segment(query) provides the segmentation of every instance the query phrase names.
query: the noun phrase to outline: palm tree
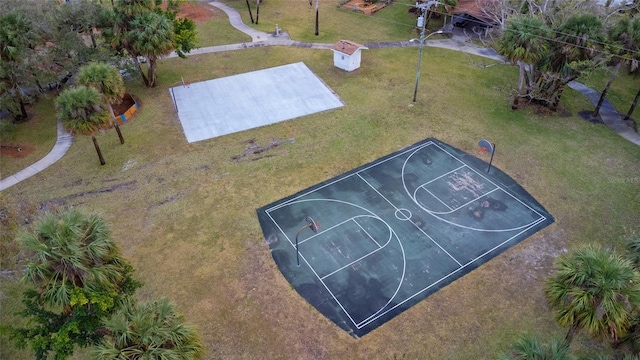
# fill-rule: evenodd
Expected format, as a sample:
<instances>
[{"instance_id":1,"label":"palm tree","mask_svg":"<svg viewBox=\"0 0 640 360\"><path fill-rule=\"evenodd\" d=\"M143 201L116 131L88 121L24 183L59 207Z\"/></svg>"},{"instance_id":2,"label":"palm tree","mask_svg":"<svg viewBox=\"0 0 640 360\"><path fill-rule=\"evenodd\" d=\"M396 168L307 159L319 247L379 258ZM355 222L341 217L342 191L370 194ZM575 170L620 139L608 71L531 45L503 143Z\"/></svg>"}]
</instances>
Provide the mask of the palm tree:
<instances>
[{"instance_id":1,"label":"palm tree","mask_svg":"<svg viewBox=\"0 0 640 360\"><path fill-rule=\"evenodd\" d=\"M139 58L140 54L137 53L129 39L129 33L131 30L131 21L136 17L142 14L154 11L155 5L154 0L118 0L118 1L111 12L105 12L104 21L106 25L102 29L102 34L108 44L119 53L127 53L132 59L146 84L147 82L141 66Z\"/></svg>"},{"instance_id":2,"label":"palm tree","mask_svg":"<svg viewBox=\"0 0 640 360\"><path fill-rule=\"evenodd\" d=\"M245 0L246 2L246 3L249 13L252 25L254 22L255 24L254 20L251 10L250 3L249 5L249 0Z\"/></svg>"},{"instance_id":3,"label":"palm tree","mask_svg":"<svg viewBox=\"0 0 640 360\"><path fill-rule=\"evenodd\" d=\"M579 77L583 71L597 67L604 59L597 55L603 51L604 37L603 24L595 14L584 14L572 15L555 29L556 37L549 55L542 59L540 63L541 75L537 85L537 89L550 109L556 110L562 94L568 83Z\"/></svg>"},{"instance_id":4,"label":"palm tree","mask_svg":"<svg viewBox=\"0 0 640 360\"><path fill-rule=\"evenodd\" d=\"M626 246L627 256L632 262L636 268L640 271L640 234L634 234L626 240Z\"/></svg>"},{"instance_id":5,"label":"palm tree","mask_svg":"<svg viewBox=\"0 0 640 360\"><path fill-rule=\"evenodd\" d=\"M114 67L104 63L91 63L84 66L80 69L77 82L80 84L96 88L103 96L111 117L111 121L119 137L121 144L124 144L124 139L115 117L112 105L120 103L125 92L125 88L124 81L118 70Z\"/></svg>"},{"instance_id":6,"label":"palm tree","mask_svg":"<svg viewBox=\"0 0 640 360\"><path fill-rule=\"evenodd\" d=\"M593 117L597 117L609 89L619 70L623 64L630 62L637 62L640 57L639 51L640 49L640 19L636 18L631 19L627 18L622 18L610 29L610 39L616 44L614 57L615 65L613 70L604 89L601 94L599 101L592 115Z\"/></svg>"},{"instance_id":7,"label":"palm tree","mask_svg":"<svg viewBox=\"0 0 640 360\"><path fill-rule=\"evenodd\" d=\"M576 358L568 354L568 347L564 342L564 340L554 339L549 344L544 344L536 337L524 334L520 336L511 346L508 352L503 354L498 358L501 360L568 360Z\"/></svg>"},{"instance_id":8,"label":"palm tree","mask_svg":"<svg viewBox=\"0 0 640 360\"><path fill-rule=\"evenodd\" d=\"M637 105L638 101L640 98L640 89L636 94L627 113L623 119L623 121L625 121L629 120L631 116L634 112Z\"/></svg>"},{"instance_id":9,"label":"palm tree","mask_svg":"<svg viewBox=\"0 0 640 360\"><path fill-rule=\"evenodd\" d=\"M100 216L87 215L75 209L46 213L37 221L33 229L18 236L18 241L30 256L22 280L30 286L23 293L23 309L20 313L25 320L17 326L11 325L3 326L18 347L30 346L38 359L51 359L51 351L56 359L65 359L72 355L75 346L85 347L96 344L105 335L103 321L124 304L141 284L132 279L133 267L120 256L120 249L112 239L106 223Z\"/></svg>"},{"instance_id":10,"label":"palm tree","mask_svg":"<svg viewBox=\"0 0 640 360\"><path fill-rule=\"evenodd\" d=\"M626 334L630 326L634 313L640 307L640 274L630 261L608 250L595 246L587 246L573 252L561 255L556 262L554 273L545 281L544 290L555 317L560 326L569 327L566 337L567 347L575 333L582 330L597 338L613 341Z\"/></svg>"},{"instance_id":11,"label":"palm tree","mask_svg":"<svg viewBox=\"0 0 640 360\"><path fill-rule=\"evenodd\" d=\"M105 323L108 333L100 344L95 347L93 353L94 358L99 360L152 359L183 360L200 359L204 353L204 348L194 328L184 321L184 317L175 311L175 306L164 298L157 301L136 304L129 301L109 319Z\"/></svg>"},{"instance_id":12,"label":"palm tree","mask_svg":"<svg viewBox=\"0 0 640 360\"><path fill-rule=\"evenodd\" d=\"M101 166L106 163L104 159L95 137L95 133L100 130L108 127L110 123L110 118L109 114L103 107L103 102L98 91L93 88L82 86L65 90L60 94L56 100L57 117L62 123L65 128L73 134L80 133L86 135L91 136L93 143L98 154Z\"/></svg>"},{"instance_id":13,"label":"palm tree","mask_svg":"<svg viewBox=\"0 0 640 360\"><path fill-rule=\"evenodd\" d=\"M120 248L111 238L111 234L105 221L97 215L86 215L75 208L63 211L46 213L37 223L32 232L20 234L18 240L25 249L34 255L27 266L23 280L36 286L41 300L50 308L64 308L63 313L71 313L72 295L77 288L96 289L106 289L120 293L122 284L127 275L127 263L120 255Z\"/></svg>"},{"instance_id":14,"label":"palm tree","mask_svg":"<svg viewBox=\"0 0 640 360\"><path fill-rule=\"evenodd\" d=\"M147 12L136 17L130 22L131 29L128 33L128 39L136 53L146 57L148 61L148 77L144 77L147 87L154 87L158 85L157 72L157 63L159 58L172 52L176 47L175 36L172 22L163 15L153 12Z\"/></svg>"},{"instance_id":15,"label":"palm tree","mask_svg":"<svg viewBox=\"0 0 640 360\"><path fill-rule=\"evenodd\" d=\"M500 39L499 44L499 50L500 54L506 57L513 63L519 65L519 72L518 93L513 100L512 108L516 110L520 98L525 96L526 68L532 69L535 64L546 55L550 48L549 39L551 35L551 30L547 27L541 19L529 16L521 16L512 18L509 23L506 30Z\"/></svg>"}]
</instances>

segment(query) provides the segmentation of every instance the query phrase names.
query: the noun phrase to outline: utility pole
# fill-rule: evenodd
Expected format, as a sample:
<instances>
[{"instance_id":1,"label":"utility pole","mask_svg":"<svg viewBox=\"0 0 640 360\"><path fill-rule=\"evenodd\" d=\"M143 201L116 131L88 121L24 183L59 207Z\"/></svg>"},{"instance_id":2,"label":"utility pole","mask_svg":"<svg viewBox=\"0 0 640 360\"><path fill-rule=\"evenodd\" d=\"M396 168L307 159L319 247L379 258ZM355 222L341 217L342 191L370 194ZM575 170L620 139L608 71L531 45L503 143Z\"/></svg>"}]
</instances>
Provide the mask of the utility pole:
<instances>
[{"instance_id":1,"label":"utility pole","mask_svg":"<svg viewBox=\"0 0 640 360\"><path fill-rule=\"evenodd\" d=\"M420 8L421 14L418 20L418 25L421 29L420 36L419 54L417 71L414 91L413 98L413 102L416 102L418 86L420 77L421 65L423 49L425 39L435 34L442 34L443 32L441 29L425 37L426 26L425 15L427 9L434 5L439 3L436 1L429 1L424 5L420 5L416 4L416 6Z\"/></svg>"},{"instance_id":2,"label":"utility pole","mask_svg":"<svg viewBox=\"0 0 640 360\"><path fill-rule=\"evenodd\" d=\"M315 35L318 36L319 34L319 0L316 0L315 13Z\"/></svg>"}]
</instances>

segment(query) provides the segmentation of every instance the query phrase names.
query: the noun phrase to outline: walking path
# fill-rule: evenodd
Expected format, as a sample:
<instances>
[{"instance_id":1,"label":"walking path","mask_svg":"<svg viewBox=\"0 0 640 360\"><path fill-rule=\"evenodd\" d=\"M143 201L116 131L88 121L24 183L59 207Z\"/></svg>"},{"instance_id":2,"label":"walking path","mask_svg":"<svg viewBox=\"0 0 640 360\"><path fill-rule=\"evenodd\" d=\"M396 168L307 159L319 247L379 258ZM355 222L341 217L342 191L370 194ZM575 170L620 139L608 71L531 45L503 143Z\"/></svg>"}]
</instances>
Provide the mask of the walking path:
<instances>
[{"instance_id":1,"label":"walking path","mask_svg":"<svg viewBox=\"0 0 640 360\"><path fill-rule=\"evenodd\" d=\"M14 174L0 180L0 191L16 184L36 174L45 169L60 159L67 151L71 145L73 140L73 136L64 130L62 125L59 121L57 124L57 140L51 151L44 157L35 163L20 171Z\"/></svg>"},{"instance_id":2,"label":"walking path","mask_svg":"<svg viewBox=\"0 0 640 360\"><path fill-rule=\"evenodd\" d=\"M228 16L230 24L238 30L252 37L252 42L208 47L195 49L191 51L189 55L194 55L227 51L231 51L266 46L290 46L317 49L331 49L334 44L326 43L317 43L303 42L291 40L286 31L275 29L274 33L267 33L256 30L244 24L239 13L234 9L223 3L214 1L209 4L225 12ZM0 191L34 175L56 162L64 155L71 145L73 137L63 129L60 123L57 124L58 139L50 153L40 160L27 168L0 180ZM448 49L462 52L504 62L503 58L492 49L478 46L465 41L465 37L453 36L452 38L439 40L428 40L423 43L427 46ZM624 138L640 146L640 135L632 130L622 121L622 117L606 98L600 111L600 118L609 128ZM583 94L596 105L601 94L576 81L571 81L569 87ZM419 43L407 41L403 42L376 42L362 44L371 49L379 48L404 47L417 47ZM178 56L173 54L167 57L169 58Z\"/></svg>"},{"instance_id":3,"label":"walking path","mask_svg":"<svg viewBox=\"0 0 640 360\"><path fill-rule=\"evenodd\" d=\"M623 116L619 114L612 104L605 98L599 111L599 115L602 121L612 130L624 138L640 146L640 135L623 122ZM586 86L576 81L572 81L567 85L572 89L576 90L584 95L596 106L599 101L601 93Z\"/></svg>"}]
</instances>

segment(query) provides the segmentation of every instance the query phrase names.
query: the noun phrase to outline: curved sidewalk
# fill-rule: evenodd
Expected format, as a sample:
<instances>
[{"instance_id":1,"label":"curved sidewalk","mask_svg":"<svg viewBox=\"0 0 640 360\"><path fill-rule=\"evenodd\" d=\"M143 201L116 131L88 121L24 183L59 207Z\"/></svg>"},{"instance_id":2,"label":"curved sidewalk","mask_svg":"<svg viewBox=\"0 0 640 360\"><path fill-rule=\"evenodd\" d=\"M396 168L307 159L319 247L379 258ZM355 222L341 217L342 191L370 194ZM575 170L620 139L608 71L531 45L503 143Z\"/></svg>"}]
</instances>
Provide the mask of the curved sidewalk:
<instances>
[{"instance_id":1,"label":"curved sidewalk","mask_svg":"<svg viewBox=\"0 0 640 360\"><path fill-rule=\"evenodd\" d=\"M51 151L44 157L35 163L20 171L14 174L0 180L0 191L1 191L22 181L36 174L45 169L60 159L67 151L70 147L73 141L73 136L69 133L65 131L61 123L57 122L57 140Z\"/></svg>"},{"instance_id":2,"label":"curved sidewalk","mask_svg":"<svg viewBox=\"0 0 640 360\"><path fill-rule=\"evenodd\" d=\"M207 4L220 9L226 13L232 26L238 30L251 36L253 42L216 46L194 49L187 55L193 55L246 49L267 46L290 46L317 49L331 49L334 44L326 43L317 43L303 42L291 40L286 31L282 31L279 35L258 31L244 24L239 13L234 9L223 3L214 1ZM58 121L57 128L58 138L52 150L44 158L16 173L0 180L0 191L16 184L40 172L60 159L66 152L72 144L73 137L63 129L62 125ZM449 39L424 41L425 46L442 48L466 53L504 62L504 58L498 54L493 49L478 46L468 43L456 36ZM600 112L600 117L609 128L624 138L640 146L640 135L632 130L622 121L622 117L606 98ZM599 101L600 93L576 81L571 81L569 87L583 94L595 105ZM364 43L368 48L415 47L419 46L414 42L404 41L406 42L380 42ZM168 58L177 57L175 53L168 56Z\"/></svg>"}]
</instances>

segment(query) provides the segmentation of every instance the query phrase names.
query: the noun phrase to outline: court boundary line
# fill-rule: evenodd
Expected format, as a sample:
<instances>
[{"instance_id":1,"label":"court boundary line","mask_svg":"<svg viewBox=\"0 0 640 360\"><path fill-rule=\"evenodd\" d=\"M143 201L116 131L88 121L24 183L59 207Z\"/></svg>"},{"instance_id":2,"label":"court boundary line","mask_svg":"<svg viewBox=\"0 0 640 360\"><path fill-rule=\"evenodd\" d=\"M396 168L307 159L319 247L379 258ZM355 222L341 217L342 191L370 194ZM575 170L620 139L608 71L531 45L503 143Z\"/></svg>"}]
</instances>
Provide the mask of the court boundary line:
<instances>
[{"instance_id":1,"label":"court boundary line","mask_svg":"<svg viewBox=\"0 0 640 360\"><path fill-rule=\"evenodd\" d=\"M345 175L338 175L335 179L317 187L312 186L313 189L305 192L298 193L298 195L282 203L273 206L265 210L265 212L269 212L286 205L290 201L298 199L312 193L341 181L353 176L360 172L367 170L373 167L384 163L388 161L413 150L413 148L409 148L402 151L387 158L383 158L380 162L374 161L372 164L352 173ZM433 143L432 141L428 141L428 143Z\"/></svg>"},{"instance_id":2,"label":"court boundary line","mask_svg":"<svg viewBox=\"0 0 640 360\"><path fill-rule=\"evenodd\" d=\"M435 195L430 191L424 188L425 185L420 185L422 186L417 187L415 192L414 190L414 194L420 189L422 189L430 193L436 199L442 203L446 205L445 206L449 207L450 211L446 212L427 211L430 213L433 213L441 215L448 214L450 214L459 210L467 206L472 203L472 202L477 201L485 196L494 192L502 189L498 188L494 188L487 192L453 209L442 201L442 200ZM415 199L416 198L414 196L413 199Z\"/></svg>"},{"instance_id":3,"label":"court boundary line","mask_svg":"<svg viewBox=\"0 0 640 360\"><path fill-rule=\"evenodd\" d=\"M309 199L305 200L297 200L291 203L296 203L314 201L331 201L354 206L359 208L372 214L370 216L383 222L388 227L400 246L403 266L402 275L394 293L389 299L374 315L383 310L395 297L402 286L406 272L406 256L402 242L393 229L388 223L376 215L371 211L357 204L335 199ZM314 267L311 266L302 253L300 256L329 293L334 300L355 326L360 329L357 322L353 318L351 314L345 309L343 305L327 285L324 280L325 277L321 277L317 272ZM342 270L385 248L380 248L372 251L358 259L353 261L338 270ZM295 244L294 243L281 228L279 224L272 218L270 213L266 213L272 221L291 245L295 248ZM340 223L338 224L343 224L350 221L351 218ZM330 230L336 227L340 225L333 225ZM325 230L321 233L327 232L330 229ZM334 274L338 271L335 271L330 274ZM314 234L315 237L320 234Z\"/></svg>"},{"instance_id":4,"label":"court boundary line","mask_svg":"<svg viewBox=\"0 0 640 360\"><path fill-rule=\"evenodd\" d=\"M375 239L360 223L355 220L351 220L354 222L355 222L358 227L379 247L377 248L381 248L384 247L380 245ZM383 245L386 246L386 245L387 244ZM354 219L353 217L352 219Z\"/></svg>"},{"instance_id":5,"label":"court boundary line","mask_svg":"<svg viewBox=\"0 0 640 360\"><path fill-rule=\"evenodd\" d=\"M435 145L438 149L457 161L463 164L463 165L432 180L428 183L432 182L460 169L465 167L469 169L498 189L512 198L539 216L546 220L546 217L518 198L479 172L475 169L464 162L458 157L429 140L429 143L422 144L415 149L407 158L402 168L402 172L404 175L404 170L407 162L414 154L428 146ZM403 185L406 192L416 205L436 218L453 226L481 232L505 232L518 230L529 226L537 222L537 220L535 220L530 223L515 228L494 230L495 229L483 229L466 226L453 222L436 215L445 214L449 214L453 212L443 213L434 211L426 208L414 198L408 190L404 181L404 176L402 176ZM475 201L483 197L488 194L484 194L472 201ZM456 210L463 208L459 207Z\"/></svg>"},{"instance_id":6,"label":"court boundary line","mask_svg":"<svg viewBox=\"0 0 640 360\"><path fill-rule=\"evenodd\" d=\"M392 206L396 211L400 209L394 204L390 201L374 187L367 181L363 177L359 175L359 178L368 186ZM421 232L425 235L439 248L452 259L460 266L462 266L463 265L445 249L429 235L425 232L423 231ZM410 221L413 225L413 223L410 218L404 221Z\"/></svg>"},{"instance_id":7,"label":"court boundary line","mask_svg":"<svg viewBox=\"0 0 640 360\"><path fill-rule=\"evenodd\" d=\"M516 197L508 191L504 189L493 181L482 174L472 167L465 163L459 158L443 148L437 144L432 143L442 151L446 153L469 168L471 170L489 182L496 187L501 189L504 192L509 195L515 200L519 202L526 207L540 216L546 218L546 217L521 200L517 197Z\"/></svg>"},{"instance_id":8,"label":"court boundary line","mask_svg":"<svg viewBox=\"0 0 640 360\"><path fill-rule=\"evenodd\" d=\"M264 210L273 223L293 247L293 242L270 214L275 210L298 203L312 201L330 201L352 205L372 215L367 215L383 222L391 230L392 234L385 246L374 250L363 256L322 277L317 272L301 254L303 259L337 304L357 329L361 329L402 305L446 280L472 265L482 265L475 262L511 241L541 223L545 222L548 218L493 181L489 179L459 158L437 144L430 140L383 158L348 174L322 184L307 191L301 192L284 201ZM472 202L476 201L497 190L501 191L540 217L535 220L520 227L499 231L504 232L521 230L514 235L508 238L463 264L441 247L439 243L409 218L402 221L408 221L448 255L459 267L420 290L416 291L405 299L386 310L384 309L397 295L400 288L404 282L404 277L406 273L406 257L401 240L389 224L370 210L357 204L341 200L323 198L317 199L300 199L320 190L357 175L369 188L373 190L397 211L402 210L391 202L359 174L410 152L402 167L402 175L407 161L417 152L434 144L438 149L459 162L463 165L426 183L430 183L451 173L466 167L483 179L495 187L489 192L457 208L457 211ZM390 243L394 235L402 251L403 267L402 276L394 294L390 297L388 302L377 311L358 323L357 323L323 280L382 249ZM461 226L437 216L438 213L425 208L420 203L416 202L415 197L409 196L419 208L435 218L449 224L479 232L491 230ZM323 233L352 220L359 226L358 222L351 218L323 231ZM444 202L435 195L430 194L436 199L448 207ZM406 194L410 195L406 188L403 177L402 181ZM320 234L315 234L303 241L307 241ZM430 193L429 189L423 189Z\"/></svg>"}]
</instances>

